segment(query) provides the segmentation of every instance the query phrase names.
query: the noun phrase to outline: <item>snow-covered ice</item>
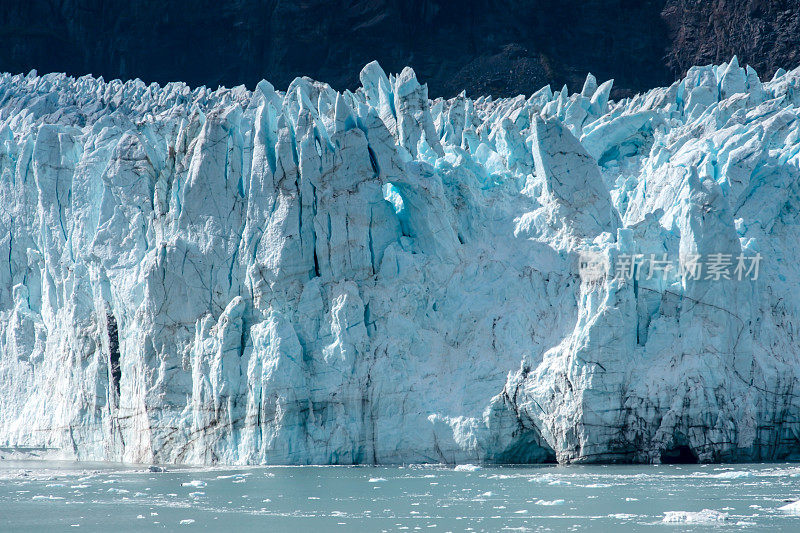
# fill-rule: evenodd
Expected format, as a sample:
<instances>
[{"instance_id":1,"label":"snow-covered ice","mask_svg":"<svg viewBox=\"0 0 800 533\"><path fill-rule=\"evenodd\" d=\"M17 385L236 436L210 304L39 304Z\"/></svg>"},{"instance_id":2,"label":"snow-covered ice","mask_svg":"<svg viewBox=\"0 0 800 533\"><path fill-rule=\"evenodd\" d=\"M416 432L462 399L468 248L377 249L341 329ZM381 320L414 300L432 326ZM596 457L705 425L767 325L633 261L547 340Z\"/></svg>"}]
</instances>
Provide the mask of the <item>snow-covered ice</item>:
<instances>
[{"instance_id":1,"label":"snow-covered ice","mask_svg":"<svg viewBox=\"0 0 800 533\"><path fill-rule=\"evenodd\" d=\"M0 423L0 448L47 451L71 458L152 463L300 464L657 461L676 457L708 461L798 458L800 262L800 68L764 81L734 58L726 65L693 67L682 81L619 101L608 100L612 83L588 80L580 94L546 87L529 97L431 99L410 68L388 77L376 62L361 71L362 89L340 92L323 83L299 77L282 93L264 80L254 90L147 84L51 74L0 75ZM578 276L587 253L607 265L632 254L688 260L696 256L763 256L758 279L707 279L679 269L628 279L603 270L596 279Z\"/></svg>"}]
</instances>

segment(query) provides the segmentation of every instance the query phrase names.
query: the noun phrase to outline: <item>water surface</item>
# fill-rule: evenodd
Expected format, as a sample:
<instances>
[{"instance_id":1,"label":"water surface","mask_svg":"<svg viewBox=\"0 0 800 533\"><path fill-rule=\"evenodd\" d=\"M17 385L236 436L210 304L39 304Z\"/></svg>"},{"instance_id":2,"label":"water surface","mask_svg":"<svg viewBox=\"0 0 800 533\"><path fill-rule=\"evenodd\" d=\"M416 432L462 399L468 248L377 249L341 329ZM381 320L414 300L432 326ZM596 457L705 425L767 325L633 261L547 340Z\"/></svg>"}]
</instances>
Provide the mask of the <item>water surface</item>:
<instances>
[{"instance_id":1,"label":"water surface","mask_svg":"<svg viewBox=\"0 0 800 533\"><path fill-rule=\"evenodd\" d=\"M734 531L800 531L800 516L779 508L800 499L800 466L789 464L751 465L565 466L519 467L277 467L202 469L167 467L166 473L149 472L146 468L82 463L0 461L0 531L74 531L209 530L291 532L366 531L706 531L710 528Z\"/></svg>"}]
</instances>

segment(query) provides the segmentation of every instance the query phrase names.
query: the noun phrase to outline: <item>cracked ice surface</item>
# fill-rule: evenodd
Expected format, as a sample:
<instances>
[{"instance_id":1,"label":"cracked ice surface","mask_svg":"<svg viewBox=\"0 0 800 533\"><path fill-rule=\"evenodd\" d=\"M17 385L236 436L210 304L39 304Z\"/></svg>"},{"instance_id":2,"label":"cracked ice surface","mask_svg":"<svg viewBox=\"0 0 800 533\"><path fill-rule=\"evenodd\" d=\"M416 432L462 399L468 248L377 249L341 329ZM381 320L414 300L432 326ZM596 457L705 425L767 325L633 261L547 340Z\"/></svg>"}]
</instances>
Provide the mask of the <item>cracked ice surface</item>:
<instances>
[{"instance_id":1,"label":"cracked ice surface","mask_svg":"<svg viewBox=\"0 0 800 533\"><path fill-rule=\"evenodd\" d=\"M359 91L338 93L326 84L298 77L283 94L264 81L254 91L149 85L56 74L0 77L0 448L48 448L70 457L138 462L313 463L660 461L661 453L687 449L702 461L775 459L799 456L798 358L800 221L800 69L779 72L768 84L734 59L729 64L694 68L678 83L618 102L608 101L612 83L588 79L580 94L542 89L529 98L431 100L411 69L388 78L376 62L364 67ZM757 281L690 279L677 272L664 279L580 281L576 267L579 253L588 249L612 260L622 254L761 253L765 258Z\"/></svg>"}]
</instances>

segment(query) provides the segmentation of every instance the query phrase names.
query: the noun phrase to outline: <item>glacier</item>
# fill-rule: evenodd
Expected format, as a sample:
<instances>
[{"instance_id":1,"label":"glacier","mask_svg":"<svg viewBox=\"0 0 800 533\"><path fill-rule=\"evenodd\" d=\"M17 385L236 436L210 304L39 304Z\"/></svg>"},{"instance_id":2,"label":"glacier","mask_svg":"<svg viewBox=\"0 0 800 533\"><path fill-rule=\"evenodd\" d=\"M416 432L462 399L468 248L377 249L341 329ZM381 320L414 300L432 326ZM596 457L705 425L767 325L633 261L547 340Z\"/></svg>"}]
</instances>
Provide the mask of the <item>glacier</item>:
<instances>
[{"instance_id":1,"label":"glacier","mask_svg":"<svg viewBox=\"0 0 800 533\"><path fill-rule=\"evenodd\" d=\"M64 458L141 463L236 464L332 464L737 461L800 459L800 180L800 69L778 71L768 83L734 57L729 63L691 68L682 81L619 101L609 99L613 81L599 82L590 74L579 94L545 87L529 97L431 99L411 68L389 77L375 61L362 69L360 89L341 92L309 78L296 78L284 93L263 80L253 91L241 87L212 89L50 74L0 75L0 450L45 450ZM579 274L579 262L588 254L610 264L625 255L745 254L763 257L758 279L695 279L685 271L624 279L607 270L592 279Z\"/></svg>"}]
</instances>

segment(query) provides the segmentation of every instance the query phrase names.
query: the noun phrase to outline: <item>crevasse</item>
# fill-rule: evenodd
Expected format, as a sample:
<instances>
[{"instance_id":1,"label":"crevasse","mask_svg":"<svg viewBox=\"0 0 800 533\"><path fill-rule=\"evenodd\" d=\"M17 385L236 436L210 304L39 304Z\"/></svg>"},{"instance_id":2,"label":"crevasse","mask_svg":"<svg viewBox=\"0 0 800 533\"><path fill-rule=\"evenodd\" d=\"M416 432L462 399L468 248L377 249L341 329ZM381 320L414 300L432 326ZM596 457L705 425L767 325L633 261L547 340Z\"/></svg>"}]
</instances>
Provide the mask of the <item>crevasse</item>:
<instances>
[{"instance_id":1,"label":"crevasse","mask_svg":"<svg viewBox=\"0 0 800 533\"><path fill-rule=\"evenodd\" d=\"M728 64L692 68L681 82L616 102L609 99L612 82L598 83L590 74L580 94L544 88L530 97L431 100L411 69L388 77L376 62L362 69L360 90L340 93L323 83L298 77L283 94L263 80L254 91L113 81L56 74L0 77L0 450L43 449L77 459L172 463L289 464L770 460L800 457L798 258L800 254L800 69L779 72L767 84L734 59ZM690 279L685 272L635 280L579 277L578 259L588 251L611 262L622 254L761 254L764 259L756 281Z\"/></svg>"}]
</instances>

